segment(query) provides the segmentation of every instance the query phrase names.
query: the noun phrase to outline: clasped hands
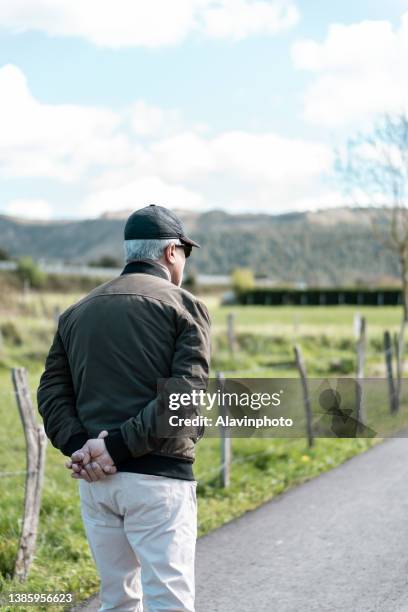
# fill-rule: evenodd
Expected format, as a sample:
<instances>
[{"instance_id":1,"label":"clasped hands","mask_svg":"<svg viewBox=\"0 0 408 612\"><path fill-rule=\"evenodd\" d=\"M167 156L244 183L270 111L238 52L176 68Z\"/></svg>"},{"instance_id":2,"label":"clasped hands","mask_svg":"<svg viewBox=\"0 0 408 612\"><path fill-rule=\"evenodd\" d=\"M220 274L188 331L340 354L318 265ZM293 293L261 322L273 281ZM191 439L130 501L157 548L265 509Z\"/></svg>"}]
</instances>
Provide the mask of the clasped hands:
<instances>
[{"instance_id":1,"label":"clasped hands","mask_svg":"<svg viewBox=\"0 0 408 612\"><path fill-rule=\"evenodd\" d=\"M108 475L115 474L117 470L111 457L106 448L104 438L109 434L105 429L99 433L98 438L89 439L82 448L74 452L69 460L64 464L67 468L72 470L71 477L77 479L83 479L90 483L98 480L105 479Z\"/></svg>"}]
</instances>

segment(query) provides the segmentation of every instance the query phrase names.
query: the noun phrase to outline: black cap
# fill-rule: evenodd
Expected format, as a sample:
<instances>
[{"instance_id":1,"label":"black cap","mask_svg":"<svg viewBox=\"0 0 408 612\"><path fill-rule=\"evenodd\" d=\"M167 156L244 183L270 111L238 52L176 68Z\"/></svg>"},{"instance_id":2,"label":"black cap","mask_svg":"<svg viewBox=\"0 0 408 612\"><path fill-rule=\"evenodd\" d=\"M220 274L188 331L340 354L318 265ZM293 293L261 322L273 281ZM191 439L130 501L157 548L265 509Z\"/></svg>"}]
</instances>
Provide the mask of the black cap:
<instances>
[{"instance_id":1,"label":"black cap","mask_svg":"<svg viewBox=\"0 0 408 612\"><path fill-rule=\"evenodd\" d=\"M200 245L186 236L184 227L182 222L175 213L161 206L151 204L132 213L127 220L124 230L124 240L139 239L154 239L179 238L183 243L200 248Z\"/></svg>"}]
</instances>

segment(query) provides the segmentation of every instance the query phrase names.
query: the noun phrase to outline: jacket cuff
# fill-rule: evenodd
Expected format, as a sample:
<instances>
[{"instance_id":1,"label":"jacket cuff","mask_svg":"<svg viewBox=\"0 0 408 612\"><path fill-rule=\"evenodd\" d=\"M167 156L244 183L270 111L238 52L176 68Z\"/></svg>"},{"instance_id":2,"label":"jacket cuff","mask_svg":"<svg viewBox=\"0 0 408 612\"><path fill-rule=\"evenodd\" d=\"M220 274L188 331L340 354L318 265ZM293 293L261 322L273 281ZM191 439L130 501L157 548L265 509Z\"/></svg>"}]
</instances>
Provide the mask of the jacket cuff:
<instances>
[{"instance_id":1,"label":"jacket cuff","mask_svg":"<svg viewBox=\"0 0 408 612\"><path fill-rule=\"evenodd\" d=\"M85 433L79 433L72 435L69 439L60 450L63 454L67 456L71 456L74 452L82 448L89 438L89 435Z\"/></svg>"},{"instance_id":2,"label":"jacket cuff","mask_svg":"<svg viewBox=\"0 0 408 612\"><path fill-rule=\"evenodd\" d=\"M106 447L108 452L112 459L115 465L132 457L132 455L129 450L125 442L125 440L120 430L113 432L108 432L108 436L104 438Z\"/></svg>"}]
</instances>

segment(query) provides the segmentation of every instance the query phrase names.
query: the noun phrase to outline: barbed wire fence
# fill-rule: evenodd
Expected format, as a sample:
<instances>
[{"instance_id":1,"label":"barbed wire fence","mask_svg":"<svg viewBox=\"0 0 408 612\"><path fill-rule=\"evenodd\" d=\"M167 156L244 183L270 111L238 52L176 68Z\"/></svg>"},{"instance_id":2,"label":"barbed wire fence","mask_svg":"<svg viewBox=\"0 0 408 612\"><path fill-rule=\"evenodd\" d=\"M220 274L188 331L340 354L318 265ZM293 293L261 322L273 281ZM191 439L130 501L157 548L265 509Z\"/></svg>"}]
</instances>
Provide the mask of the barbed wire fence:
<instances>
[{"instance_id":1,"label":"barbed wire fence","mask_svg":"<svg viewBox=\"0 0 408 612\"><path fill-rule=\"evenodd\" d=\"M45 455L47 440L43 426L37 423L35 405L30 395L26 368L12 368L13 391L0 390L0 396L16 401L23 427L26 443L26 469L0 471L0 479L25 476L25 488L24 511L19 545L13 575L22 581L26 579L34 556L44 475ZM224 488L230 487L233 466L251 463L261 457L271 455L271 448L235 457L232 451L232 442L228 426L220 426L220 461L218 465L198 474L196 478L200 485L210 484ZM399 344L396 334L392 343L389 332L384 332L384 353L386 370L390 386L390 401L391 411L395 410L395 387L399 385L402 372L402 360L404 350L402 332ZM368 349L368 345L365 319L357 314L354 323L357 357L356 379L363 378L366 361L369 356L379 356L378 351ZM308 440L309 448L313 446L313 433L311 423L311 414L308 395L306 366L299 345L293 344L294 355L293 364L297 368L303 385L306 422L305 436ZM241 375L247 377L264 372L270 374L270 366L257 366L250 369L217 371L216 376L218 388L223 389L226 376L238 377ZM234 356L240 348L235 329L235 318L230 312L227 317L227 342L230 355ZM393 386L392 358L397 358L397 379ZM55 326L61 310L57 305L52 313ZM0 332L0 350L4 345L4 339ZM225 415L225 406L219 405L220 413ZM363 411L362 397L359 410ZM300 326L297 319L296 327Z\"/></svg>"},{"instance_id":2,"label":"barbed wire fence","mask_svg":"<svg viewBox=\"0 0 408 612\"><path fill-rule=\"evenodd\" d=\"M392 342L391 334L387 329L383 333L383 353L386 376L388 380L389 394L389 408L391 413L397 412L399 408L399 396L403 371L405 321L403 321L399 333L394 333ZM228 428L221 427L220 433L221 449L221 458L220 465L201 473L197 478L199 483L204 484L211 481L212 476L221 475L221 487L228 487L230 483L231 469L234 464L250 461L264 455L270 454L270 450L265 450L243 457L233 458L232 453L231 439L228 435ZM353 321L353 333L355 341L356 361L355 377L357 382L364 380L367 358L374 357L379 357L379 351L369 349L366 318L356 311ZM310 449L314 446L314 437L307 367L302 351L301 344L293 341L293 365L297 370L302 386L305 415L305 435ZM227 345L230 356L234 357L239 350L239 343L235 328L236 322L235 313L227 313L226 328ZM236 377L242 375L246 377L263 372L269 373L271 368L259 366L248 370L218 371L216 375L219 389L224 386L226 374ZM357 420L361 426L364 422L364 398L361 385L356 385L357 396L356 400ZM300 320L297 315L294 321L294 331L296 336L299 330Z\"/></svg>"}]
</instances>

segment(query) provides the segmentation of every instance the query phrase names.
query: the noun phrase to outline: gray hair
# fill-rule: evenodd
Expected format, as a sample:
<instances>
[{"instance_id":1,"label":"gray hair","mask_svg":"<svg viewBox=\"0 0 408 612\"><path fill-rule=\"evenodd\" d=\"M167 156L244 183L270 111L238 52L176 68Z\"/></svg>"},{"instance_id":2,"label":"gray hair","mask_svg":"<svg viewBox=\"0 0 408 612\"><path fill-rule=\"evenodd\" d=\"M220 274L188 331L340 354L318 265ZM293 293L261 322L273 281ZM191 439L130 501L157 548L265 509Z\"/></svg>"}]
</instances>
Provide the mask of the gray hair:
<instances>
[{"instance_id":1,"label":"gray hair","mask_svg":"<svg viewBox=\"0 0 408 612\"><path fill-rule=\"evenodd\" d=\"M125 262L127 263L132 260L149 259L157 260L161 257L165 248L170 244L181 245L181 241L177 238L172 238L168 239L137 239L125 240L123 244L125 256Z\"/></svg>"}]
</instances>

